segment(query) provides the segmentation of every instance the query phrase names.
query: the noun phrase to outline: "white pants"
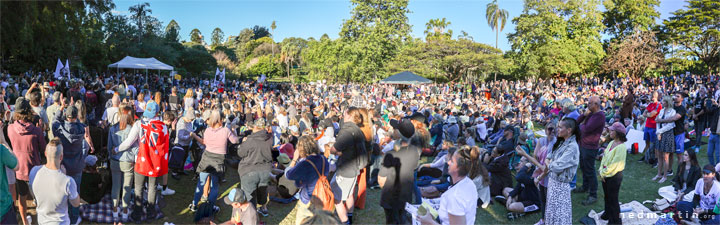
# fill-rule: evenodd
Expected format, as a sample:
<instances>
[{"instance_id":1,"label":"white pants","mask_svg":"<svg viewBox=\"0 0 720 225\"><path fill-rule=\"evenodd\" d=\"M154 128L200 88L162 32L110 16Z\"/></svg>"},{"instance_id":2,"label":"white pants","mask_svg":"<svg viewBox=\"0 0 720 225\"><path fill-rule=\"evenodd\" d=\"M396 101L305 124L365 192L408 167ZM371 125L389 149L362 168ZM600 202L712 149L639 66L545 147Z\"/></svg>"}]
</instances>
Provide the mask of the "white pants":
<instances>
[{"instance_id":1,"label":"white pants","mask_svg":"<svg viewBox=\"0 0 720 225\"><path fill-rule=\"evenodd\" d=\"M675 201L677 198L677 193L672 185L668 186L661 187L658 191L658 194L664 198L671 202ZM693 201L694 193L695 192L691 192L689 193L684 195L682 201L686 201L691 202Z\"/></svg>"}]
</instances>

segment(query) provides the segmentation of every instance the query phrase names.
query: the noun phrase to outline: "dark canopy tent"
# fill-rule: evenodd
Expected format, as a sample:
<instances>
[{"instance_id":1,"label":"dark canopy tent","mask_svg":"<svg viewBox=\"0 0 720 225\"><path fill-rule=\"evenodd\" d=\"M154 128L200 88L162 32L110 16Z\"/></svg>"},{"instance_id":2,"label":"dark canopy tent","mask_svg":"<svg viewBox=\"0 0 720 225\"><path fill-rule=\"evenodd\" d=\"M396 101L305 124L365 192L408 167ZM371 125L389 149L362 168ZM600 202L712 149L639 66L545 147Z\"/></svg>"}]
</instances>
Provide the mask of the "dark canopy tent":
<instances>
[{"instance_id":1,"label":"dark canopy tent","mask_svg":"<svg viewBox=\"0 0 720 225\"><path fill-rule=\"evenodd\" d=\"M423 84L432 83L432 81L408 71L405 71L391 76L380 81L379 83L384 84L399 84L408 85Z\"/></svg>"}]
</instances>

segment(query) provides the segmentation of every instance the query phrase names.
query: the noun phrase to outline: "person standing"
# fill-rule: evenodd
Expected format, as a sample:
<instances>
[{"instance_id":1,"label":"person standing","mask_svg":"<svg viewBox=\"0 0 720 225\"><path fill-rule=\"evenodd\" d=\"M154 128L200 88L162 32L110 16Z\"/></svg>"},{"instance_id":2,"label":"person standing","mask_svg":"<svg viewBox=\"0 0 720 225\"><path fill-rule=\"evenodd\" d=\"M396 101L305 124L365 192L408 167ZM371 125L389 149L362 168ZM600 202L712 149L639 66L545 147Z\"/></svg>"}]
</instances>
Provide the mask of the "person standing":
<instances>
[{"instance_id":1,"label":"person standing","mask_svg":"<svg viewBox=\"0 0 720 225\"><path fill-rule=\"evenodd\" d=\"M683 105L683 94L677 91L672 98L673 104L673 108L675 112L674 116L668 118L664 118L656 122L663 123L674 123L673 134L674 148L670 155L667 168L670 169L667 176L672 176L673 174L672 170L673 160L673 156L672 152L674 152L679 162L681 161L682 155L685 150L684 146L685 138L685 120L687 113L687 111Z\"/></svg>"},{"instance_id":2,"label":"person standing","mask_svg":"<svg viewBox=\"0 0 720 225\"><path fill-rule=\"evenodd\" d=\"M673 132L675 123L671 122L660 122L673 117L677 114L672 106L672 100L668 95L662 98L662 105L663 109L656 119L658 127L656 131L658 140L658 145L656 153L658 160L658 174L652 180L654 181L660 179L658 183L663 183L668 175L668 170L670 170L669 160L670 156L675 150L675 142Z\"/></svg>"},{"instance_id":3,"label":"person standing","mask_svg":"<svg viewBox=\"0 0 720 225\"><path fill-rule=\"evenodd\" d=\"M147 179L148 185L148 192L147 196L148 202L146 214L148 220L154 220L157 215L156 208L157 178L166 174L168 170L169 129L159 117L159 105L153 101L148 102L144 111L142 120L134 124L130 131L127 138L119 145L118 151L126 151L136 144L139 148L135 158L134 173L134 191L135 199L143 199L143 187ZM135 201L134 208L131 217L133 221L141 221L143 211L143 206L142 201Z\"/></svg>"},{"instance_id":4,"label":"person standing","mask_svg":"<svg viewBox=\"0 0 720 225\"><path fill-rule=\"evenodd\" d=\"M364 133L359 126L364 123L362 114L359 108L350 107L344 114L344 121L337 136L336 141L330 152L339 156L336 163L337 167L335 175L330 182L335 197L336 205L336 211L342 223L352 223L352 209L354 209L355 193L355 187L360 170L366 166L369 159L368 158L365 145L366 141Z\"/></svg>"},{"instance_id":5,"label":"person standing","mask_svg":"<svg viewBox=\"0 0 720 225\"><path fill-rule=\"evenodd\" d=\"M138 148L135 144L130 150L122 151L118 151L118 146L127 138L132 126L137 122L134 119L133 108L128 105L123 105L118 113L119 117L117 124L110 126L108 134L108 153L110 157L110 165L112 176L112 182L111 197L113 201L113 218L115 223L124 222L128 220L128 212L131 201L131 196L134 166L134 159L137 152ZM122 221L120 218L119 206L122 205ZM122 197L120 194L122 191Z\"/></svg>"},{"instance_id":6,"label":"person standing","mask_svg":"<svg viewBox=\"0 0 720 225\"><path fill-rule=\"evenodd\" d=\"M535 180L541 180L548 176L547 202L545 209L545 224L551 225L572 224L572 204L570 187L570 183L575 175L580 157L579 147L577 141L580 132L576 121L570 118L567 118L559 122L557 129L557 135L558 139L553 149L547 154L545 165L547 165L542 176Z\"/></svg>"},{"instance_id":7,"label":"person standing","mask_svg":"<svg viewBox=\"0 0 720 225\"><path fill-rule=\"evenodd\" d=\"M408 118L399 123L394 125L395 132L399 133L400 140L397 140L393 150L385 153L378 176L378 182L382 189L380 204L384 208L386 219L386 224L403 224L407 223L404 208L406 203L412 202L414 189L414 171L417 167L420 156L420 148L415 145L410 144L412 138L415 133L415 128Z\"/></svg>"},{"instance_id":8,"label":"person standing","mask_svg":"<svg viewBox=\"0 0 720 225\"><path fill-rule=\"evenodd\" d=\"M254 204L259 204L263 206L257 210L263 216L268 216L267 205L267 189L270 179L269 174L272 168L272 152L273 136L269 133L265 127L266 123L264 118L259 118L254 121L252 134L247 137L238 148L237 153L241 160L238 164L238 175L240 178L240 187L244 192L250 194L250 201ZM251 194L256 191L255 197Z\"/></svg>"},{"instance_id":9,"label":"person standing","mask_svg":"<svg viewBox=\"0 0 720 225\"><path fill-rule=\"evenodd\" d=\"M654 154L657 147L658 142L656 132L656 122L655 120L657 116L662 109L662 106L659 101L659 94L657 91L653 91L652 94L651 103L646 107L646 111L643 115L646 119L644 131L644 139L646 143L645 155L641 161L647 161L648 163L655 164L656 157L660 157Z\"/></svg>"},{"instance_id":10,"label":"person standing","mask_svg":"<svg viewBox=\"0 0 720 225\"><path fill-rule=\"evenodd\" d=\"M620 121L624 121L625 118L632 118L632 110L635 103L634 87L630 87L627 89L627 93L623 100L623 102L620 113Z\"/></svg>"},{"instance_id":11,"label":"person standing","mask_svg":"<svg viewBox=\"0 0 720 225\"><path fill-rule=\"evenodd\" d=\"M66 170L66 174L74 179L76 185L79 187L82 179L82 171L85 166L84 160L87 154L84 149L83 145L83 141L85 137L85 125L78 121L78 116L79 110L73 105L67 106L64 100L60 110L64 113L57 113L52 128L54 134L60 141L64 150L63 154L62 163ZM79 209L73 205L70 208L70 218L72 224L79 220Z\"/></svg>"},{"instance_id":12,"label":"person standing","mask_svg":"<svg viewBox=\"0 0 720 225\"><path fill-rule=\"evenodd\" d=\"M710 133L708 140L708 145L707 150L709 156L712 152L716 152L720 151L720 108L716 100L711 98L709 107L707 108L708 112L707 116L708 118L708 122ZM708 160L713 160L712 158L708 157ZM710 161L711 163L714 161ZM719 161L715 161L716 163Z\"/></svg>"},{"instance_id":13,"label":"person standing","mask_svg":"<svg viewBox=\"0 0 720 225\"><path fill-rule=\"evenodd\" d=\"M588 109L580 116L578 118L580 133L580 141L579 145L580 149L580 167L582 171L583 186L572 191L575 193L588 193L587 199L582 202L583 205L589 205L595 203L597 200L597 181L595 165L596 158L598 153L600 137L602 133L605 123L605 113L601 109L601 104L599 96L593 96L589 98Z\"/></svg>"},{"instance_id":14,"label":"person standing","mask_svg":"<svg viewBox=\"0 0 720 225\"><path fill-rule=\"evenodd\" d=\"M65 169L62 164L64 155L62 143L57 137L48 143L45 152L47 163L43 166L34 168L32 173L33 175L30 181L32 185L32 189L36 199L37 205L36 209L39 224L71 224L70 214L68 212L68 202L71 207L76 208L80 206L81 201L75 179L65 174ZM79 224L82 219L78 218L77 222L72 224Z\"/></svg>"},{"instance_id":15,"label":"person standing","mask_svg":"<svg viewBox=\"0 0 720 225\"><path fill-rule=\"evenodd\" d=\"M16 171L19 169L18 165L18 161L14 154L4 145L0 145L0 169L3 170L0 174L0 224L18 224L16 216L15 209L13 206L13 194L11 194L8 182L8 175L12 175L12 171ZM11 170L9 174L5 172L6 168Z\"/></svg>"},{"instance_id":16,"label":"person standing","mask_svg":"<svg viewBox=\"0 0 720 225\"><path fill-rule=\"evenodd\" d=\"M627 151L627 147L623 144L627 141L625 128L620 122L616 122L611 126L609 128L609 136L612 140L608 145L604 153L599 170L599 175L604 193L605 212L600 218L604 220L608 220L608 224L622 224L622 221L620 217L620 206L618 198L624 170Z\"/></svg>"},{"instance_id":17,"label":"person standing","mask_svg":"<svg viewBox=\"0 0 720 225\"><path fill-rule=\"evenodd\" d=\"M702 144L702 136L705 129L708 128L708 122L709 112L708 107L710 107L710 102L705 89L701 88L698 93L696 97L693 111L692 118L695 122L695 131L696 135L695 142L695 147L694 149L697 154ZM715 165L720 159L720 152L713 152L707 151L708 159L711 165Z\"/></svg>"},{"instance_id":18,"label":"person standing","mask_svg":"<svg viewBox=\"0 0 720 225\"><path fill-rule=\"evenodd\" d=\"M37 119L37 115L33 113L30 103L23 98L17 98L15 106L16 110L14 114L14 122L8 126L8 136L13 147L14 154L17 158L18 164L18 169L15 173L16 177L16 188L18 195L18 210L22 220L23 224L29 224L26 220L26 212L27 208L26 201L30 196L29 177L29 172L33 166L41 165L41 153L44 149L46 143L44 137L42 128L36 126L33 122Z\"/></svg>"}]
</instances>

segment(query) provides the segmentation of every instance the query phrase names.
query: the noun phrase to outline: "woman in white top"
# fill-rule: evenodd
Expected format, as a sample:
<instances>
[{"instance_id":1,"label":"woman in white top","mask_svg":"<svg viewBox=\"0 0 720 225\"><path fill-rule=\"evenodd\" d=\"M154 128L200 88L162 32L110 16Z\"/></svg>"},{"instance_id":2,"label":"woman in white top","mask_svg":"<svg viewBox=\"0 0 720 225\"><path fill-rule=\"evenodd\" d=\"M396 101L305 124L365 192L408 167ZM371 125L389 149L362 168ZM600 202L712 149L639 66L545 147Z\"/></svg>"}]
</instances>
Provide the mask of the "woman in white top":
<instances>
[{"instance_id":1,"label":"woman in white top","mask_svg":"<svg viewBox=\"0 0 720 225\"><path fill-rule=\"evenodd\" d=\"M452 186L441 196L438 221L434 220L429 213L423 216L418 215L417 219L424 225L439 225L437 224L447 225L451 224L456 225L460 225L464 224L471 225L475 223L478 194L476 186L471 177L477 177L480 172L479 153L477 148L465 147L453 153L448 162L448 172L452 181Z\"/></svg>"},{"instance_id":2,"label":"woman in white top","mask_svg":"<svg viewBox=\"0 0 720 225\"><path fill-rule=\"evenodd\" d=\"M675 124L673 121L668 123L657 123L656 133L658 138L659 147L655 149L658 163L658 171L656 176L652 180L654 181L660 179L658 183L663 183L666 181L667 171L671 169L669 163L670 154L675 152L675 141L673 131ZM673 107L673 99L669 96L664 96L661 102L663 108L657 115L656 119L664 119L673 118L676 113Z\"/></svg>"},{"instance_id":3,"label":"woman in white top","mask_svg":"<svg viewBox=\"0 0 720 225\"><path fill-rule=\"evenodd\" d=\"M135 107L136 115L141 118L144 112L146 104L146 102L144 99L144 95L146 95L142 92L139 92L137 98L137 100L135 100Z\"/></svg>"}]
</instances>

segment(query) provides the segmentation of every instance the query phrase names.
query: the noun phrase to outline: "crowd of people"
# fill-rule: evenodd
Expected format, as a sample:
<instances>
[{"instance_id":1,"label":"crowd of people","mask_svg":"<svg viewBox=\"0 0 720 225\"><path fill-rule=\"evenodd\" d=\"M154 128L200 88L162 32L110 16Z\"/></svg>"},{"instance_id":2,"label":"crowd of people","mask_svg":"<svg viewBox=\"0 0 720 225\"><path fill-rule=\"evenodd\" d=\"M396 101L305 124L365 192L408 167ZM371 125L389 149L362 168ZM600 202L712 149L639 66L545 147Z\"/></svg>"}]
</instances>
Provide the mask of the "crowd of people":
<instances>
[{"instance_id":1,"label":"crowd of people","mask_svg":"<svg viewBox=\"0 0 720 225\"><path fill-rule=\"evenodd\" d=\"M604 220L611 224L621 224L619 198L627 153L644 152L641 161L657 167L657 176L646 179L665 184L670 178L673 184L657 191L659 195L676 204L681 219L705 223L720 222L714 215L720 192L717 176L720 165L720 117L718 76L682 75L658 78L565 78L401 86L373 84L281 83L262 83L234 80L222 84L213 80L192 78L180 80L154 75L77 73L76 79L55 79L49 74L30 72L18 76L0 75L0 166L7 171L0 176L0 224L31 224L27 202L34 199L39 224L78 224L83 218L103 223L153 222L163 217L164 196L176 193L168 184L168 177L194 183L194 197L186 199L197 223L213 223L227 218L213 218L222 207L232 208L232 216L224 224L256 224L270 212L269 200L284 204L297 201L296 224L352 224L354 208L366 205L366 189L381 189L379 206L384 209L387 224L406 224L415 219L423 224L475 224L477 209L500 203L508 209L507 218L513 220L535 211L543 215L537 224L573 224L571 194L588 194L581 204L590 206L598 201L598 181L604 193ZM420 204L423 199L439 199L436 213L419 214L413 219L405 210L406 203ZM216 204L229 169L236 169L239 182L223 200L227 206ZM105 197L110 199L111 214L107 218L85 217L93 204L102 204ZM643 131L646 148L640 150L626 144L630 130ZM707 153L710 164L701 167L697 159L703 134L709 135ZM420 164L422 157L430 157L430 163ZM675 157L678 163L674 174L672 169Z\"/></svg>"}]
</instances>

